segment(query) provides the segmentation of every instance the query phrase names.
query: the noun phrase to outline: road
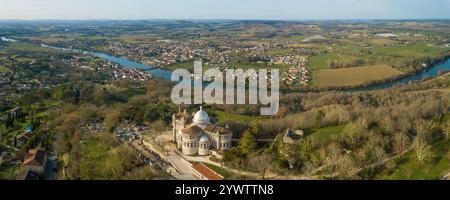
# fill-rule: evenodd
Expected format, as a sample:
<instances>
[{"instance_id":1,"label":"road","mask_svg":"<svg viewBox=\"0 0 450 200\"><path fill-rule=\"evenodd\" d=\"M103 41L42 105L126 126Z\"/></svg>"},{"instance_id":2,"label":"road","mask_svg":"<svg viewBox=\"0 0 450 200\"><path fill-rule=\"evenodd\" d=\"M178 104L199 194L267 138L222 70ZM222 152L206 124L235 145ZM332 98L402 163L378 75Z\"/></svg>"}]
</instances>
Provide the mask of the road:
<instances>
[{"instance_id":1,"label":"road","mask_svg":"<svg viewBox=\"0 0 450 200\"><path fill-rule=\"evenodd\" d=\"M57 178L57 157L55 153L49 153L47 157L47 159L44 171L44 179L47 180L56 180Z\"/></svg>"},{"instance_id":2,"label":"road","mask_svg":"<svg viewBox=\"0 0 450 200\"><path fill-rule=\"evenodd\" d=\"M184 159L173 151L170 151L167 153L162 152L157 148L152 145L148 145L147 148L156 153L162 158L167 161L171 163L172 167L166 170L170 172L171 175L177 179L182 180L196 180L196 179L193 175L193 171L192 164ZM137 150L145 154L149 153L139 145L140 141L134 141L132 144Z\"/></svg>"}]
</instances>

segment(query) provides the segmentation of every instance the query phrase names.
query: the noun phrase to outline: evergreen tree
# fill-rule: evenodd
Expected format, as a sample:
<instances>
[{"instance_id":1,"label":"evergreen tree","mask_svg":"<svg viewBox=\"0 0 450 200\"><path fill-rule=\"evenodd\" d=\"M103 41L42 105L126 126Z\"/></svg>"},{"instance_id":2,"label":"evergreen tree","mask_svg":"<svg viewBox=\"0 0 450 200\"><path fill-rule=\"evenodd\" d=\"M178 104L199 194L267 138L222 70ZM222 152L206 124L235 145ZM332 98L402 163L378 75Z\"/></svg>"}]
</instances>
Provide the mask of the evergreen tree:
<instances>
[{"instance_id":1,"label":"evergreen tree","mask_svg":"<svg viewBox=\"0 0 450 200\"><path fill-rule=\"evenodd\" d=\"M248 155L249 154L254 153L254 152L257 148L257 143L256 138L254 134L248 130L246 130L243 135L239 142L239 148L241 152Z\"/></svg>"}]
</instances>

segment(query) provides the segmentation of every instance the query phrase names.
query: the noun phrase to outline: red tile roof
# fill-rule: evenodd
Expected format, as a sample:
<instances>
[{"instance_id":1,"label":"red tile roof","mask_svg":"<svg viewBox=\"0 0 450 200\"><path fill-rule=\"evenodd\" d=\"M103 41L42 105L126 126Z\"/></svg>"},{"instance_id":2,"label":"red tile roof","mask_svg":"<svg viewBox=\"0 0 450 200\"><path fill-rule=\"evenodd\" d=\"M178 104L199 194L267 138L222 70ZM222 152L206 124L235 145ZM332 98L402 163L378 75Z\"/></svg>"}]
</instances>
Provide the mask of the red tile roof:
<instances>
[{"instance_id":1,"label":"red tile roof","mask_svg":"<svg viewBox=\"0 0 450 200\"><path fill-rule=\"evenodd\" d=\"M204 176L208 180L223 180L224 178L224 177L218 174L211 169L207 167L207 166L202 163L198 163L198 162L193 165L194 170L195 170Z\"/></svg>"},{"instance_id":2,"label":"red tile roof","mask_svg":"<svg viewBox=\"0 0 450 200\"><path fill-rule=\"evenodd\" d=\"M205 131L206 131L214 133L217 133L222 135L225 134L232 134L230 133L232 132L227 129L223 127L215 125L208 124L207 126L206 124Z\"/></svg>"},{"instance_id":3,"label":"red tile roof","mask_svg":"<svg viewBox=\"0 0 450 200\"><path fill-rule=\"evenodd\" d=\"M46 154L44 150L32 149L34 150L30 150L26 156L24 161L23 164L23 165L30 166L43 166L45 162L45 156Z\"/></svg>"},{"instance_id":4,"label":"red tile roof","mask_svg":"<svg viewBox=\"0 0 450 200\"><path fill-rule=\"evenodd\" d=\"M195 134L199 134L203 131L199 126L195 125L191 125L187 127L182 129L181 131L182 133L191 135Z\"/></svg>"}]
</instances>

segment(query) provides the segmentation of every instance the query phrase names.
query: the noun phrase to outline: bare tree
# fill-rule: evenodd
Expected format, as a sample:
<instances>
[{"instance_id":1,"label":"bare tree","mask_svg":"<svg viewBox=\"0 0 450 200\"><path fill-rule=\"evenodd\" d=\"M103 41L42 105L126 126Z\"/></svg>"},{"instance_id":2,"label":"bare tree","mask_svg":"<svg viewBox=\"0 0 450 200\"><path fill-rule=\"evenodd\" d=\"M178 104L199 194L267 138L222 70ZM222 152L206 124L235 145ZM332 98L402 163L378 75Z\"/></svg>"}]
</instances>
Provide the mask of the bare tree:
<instances>
[{"instance_id":1,"label":"bare tree","mask_svg":"<svg viewBox=\"0 0 450 200\"><path fill-rule=\"evenodd\" d=\"M395 125L395 124L394 120L390 117L385 117L382 121L381 123L387 133L391 133L391 132L393 129Z\"/></svg>"},{"instance_id":2,"label":"bare tree","mask_svg":"<svg viewBox=\"0 0 450 200\"><path fill-rule=\"evenodd\" d=\"M410 143L408 136L407 137L406 133L396 133L394 137L394 141L393 145L396 153L399 154L406 150Z\"/></svg>"},{"instance_id":3,"label":"bare tree","mask_svg":"<svg viewBox=\"0 0 450 200\"><path fill-rule=\"evenodd\" d=\"M432 152L431 151L431 146L427 144L427 143L423 138L419 137L418 136L415 140L413 145L414 145L415 152L418 162L418 164L420 164L427 159L433 156Z\"/></svg>"},{"instance_id":4,"label":"bare tree","mask_svg":"<svg viewBox=\"0 0 450 200\"><path fill-rule=\"evenodd\" d=\"M418 137L419 137L428 141L429 137L429 133L430 133L433 126L433 122L422 120L421 120L416 123L416 129Z\"/></svg>"},{"instance_id":5,"label":"bare tree","mask_svg":"<svg viewBox=\"0 0 450 200\"><path fill-rule=\"evenodd\" d=\"M252 156L249 158L249 164L252 168L256 170L259 175L260 175L262 179L266 179L265 178L268 172L272 166L274 158L273 159L273 155L264 153L260 153Z\"/></svg>"},{"instance_id":6,"label":"bare tree","mask_svg":"<svg viewBox=\"0 0 450 200\"><path fill-rule=\"evenodd\" d=\"M446 139L449 139L450 137L450 121L447 121L447 122L444 128L444 133L446 137Z\"/></svg>"},{"instance_id":7,"label":"bare tree","mask_svg":"<svg viewBox=\"0 0 450 200\"><path fill-rule=\"evenodd\" d=\"M345 154L339 157L335 165L334 172L336 173L331 175L333 176L348 177L351 170L355 169L355 164L354 162L349 155Z\"/></svg>"}]
</instances>

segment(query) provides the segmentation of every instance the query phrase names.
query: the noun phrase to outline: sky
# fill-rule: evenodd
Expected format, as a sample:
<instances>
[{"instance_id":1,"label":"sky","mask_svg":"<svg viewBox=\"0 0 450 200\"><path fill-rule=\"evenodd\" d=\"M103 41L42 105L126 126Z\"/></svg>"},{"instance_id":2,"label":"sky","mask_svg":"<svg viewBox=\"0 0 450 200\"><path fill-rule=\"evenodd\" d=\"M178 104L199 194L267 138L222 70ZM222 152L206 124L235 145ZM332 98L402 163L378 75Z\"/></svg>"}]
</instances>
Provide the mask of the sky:
<instances>
[{"instance_id":1,"label":"sky","mask_svg":"<svg viewBox=\"0 0 450 200\"><path fill-rule=\"evenodd\" d=\"M219 0L94 0L0 0L0 19L255 19L294 20L329 19L450 19L450 0Z\"/></svg>"}]
</instances>

